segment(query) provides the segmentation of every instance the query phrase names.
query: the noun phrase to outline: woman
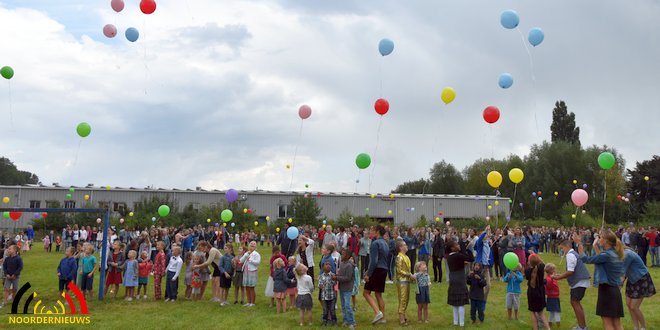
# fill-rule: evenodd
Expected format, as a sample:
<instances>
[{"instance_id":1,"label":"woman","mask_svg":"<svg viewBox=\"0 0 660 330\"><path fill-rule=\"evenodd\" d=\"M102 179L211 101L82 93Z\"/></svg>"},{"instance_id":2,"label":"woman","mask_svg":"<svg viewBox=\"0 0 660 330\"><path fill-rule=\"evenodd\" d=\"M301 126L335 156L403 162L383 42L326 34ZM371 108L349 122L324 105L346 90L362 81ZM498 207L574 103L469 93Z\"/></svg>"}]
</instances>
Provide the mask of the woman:
<instances>
[{"instance_id":1,"label":"woman","mask_svg":"<svg viewBox=\"0 0 660 330\"><path fill-rule=\"evenodd\" d=\"M514 252L518 257L520 263L524 268L527 260L526 258L526 254L524 249L526 241L519 226L516 226L514 230L514 235L509 238L509 250Z\"/></svg>"},{"instance_id":2,"label":"woman","mask_svg":"<svg viewBox=\"0 0 660 330\"><path fill-rule=\"evenodd\" d=\"M406 243L408 250L406 254L409 258L411 262L411 267L410 272L415 272L413 267L416 262L417 258L417 248L419 244L419 240L417 235L412 228L408 228L408 229L403 239ZM393 258L395 258L397 253L395 251Z\"/></svg>"},{"instance_id":3,"label":"woman","mask_svg":"<svg viewBox=\"0 0 660 330\"><path fill-rule=\"evenodd\" d=\"M307 268L307 273L312 279L312 283L314 283L315 276L314 275L314 262L313 257L314 247L315 241L304 236L300 235L298 238L298 253L296 257L296 262L305 265Z\"/></svg>"},{"instance_id":4,"label":"woman","mask_svg":"<svg viewBox=\"0 0 660 330\"><path fill-rule=\"evenodd\" d=\"M646 325L643 313L640 308L644 298L653 296L656 292L652 279L646 266L640 256L633 250L626 248L624 252L624 260L623 265L625 273L626 283L626 304L631 315L634 329L646 329Z\"/></svg>"},{"instance_id":5,"label":"woman","mask_svg":"<svg viewBox=\"0 0 660 330\"><path fill-rule=\"evenodd\" d=\"M246 289L247 298L248 302L243 307L254 307L256 299L255 288L257 283L258 277L258 267L260 263L261 259L260 254L256 251L257 245L256 241L251 241L248 246L248 251L242 256L240 260L243 265L243 285Z\"/></svg>"},{"instance_id":6,"label":"woman","mask_svg":"<svg viewBox=\"0 0 660 330\"><path fill-rule=\"evenodd\" d=\"M474 261L473 255L469 253L465 253L461 252L461 248L457 242L453 240L448 240L446 244L447 248L450 252L447 257L447 263L449 270L449 282L447 303L453 307L454 321L454 325L464 326L464 321L465 305L469 304L469 299L467 285L467 280L464 269L466 263Z\"/></svg>"},{"instance_id":7,"label":"woman","mask_svg":"<svg viewBox=\"0 0 660 330\"><path fill-rule=\"evenodd\" d=\"M207 242L203 241L198 244L198 249L209 255L203 263L193 266L194 269L203 268L201 269L207 268L210 266L213 268L212 279L213 299L212 297L211 301L216 302L221 302L220 295L220 279L221 273L219 268L220 260L222 256L221 252L217 249L213 247Z\"/></svg>"},{"instance_id":8,"label":"woman","mask_svg":"<svg viewBox=\"0 0 660 330\"><path fill-rule=\"evenodd\" d=\"M594 280L594 284L598 285L598 294L596 310L596 314L600 316L603 322L603 326L605 330L615 329L622 330L621 318L624 314L620 286L623 283L621 279L624 275L623 261L624 255L623 244L612 231L601 231L602 237L595 236L593 247L595 255L591 256L584 255L584 247L580 235L573 233L573 240L578 246L581 261L588 264L595 264Z\"/></svg>"},{"instance_id":9,"label":"woman","mask_svg":"<svg viewBox=\"0 0 660 330\"><path fill-rule=\"evenodd\" d=\"M442 261L444 254L445 246L444 241L439 230L436 227L433 231L433 243L432 247L433 261L433 270L434 282L442 282Z\"/></svg>"}]
</instances>

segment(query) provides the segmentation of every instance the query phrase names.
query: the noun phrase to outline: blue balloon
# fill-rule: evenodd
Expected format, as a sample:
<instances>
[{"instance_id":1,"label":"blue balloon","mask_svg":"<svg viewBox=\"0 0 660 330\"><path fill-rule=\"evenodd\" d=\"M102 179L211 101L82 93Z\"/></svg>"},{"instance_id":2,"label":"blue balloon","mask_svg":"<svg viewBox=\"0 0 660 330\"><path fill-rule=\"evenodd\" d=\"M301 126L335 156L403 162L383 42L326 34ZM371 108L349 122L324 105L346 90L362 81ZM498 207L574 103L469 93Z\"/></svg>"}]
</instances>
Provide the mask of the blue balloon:
<instances>
[{"instance_id":1,"label":"blue balloon","mask_svg":"<svg viewBox=\"0 0 660 330\"><path fill-rule=\"evenodd\" d=\"M297 238L299 234L298 228L296 227L289 227L287 230L287 237L291 240L293 240Z\"/></svg>"},{"instance_id":2,"label":"blue balloon","mask_svg":"<svg viewBox=\"0 0 660 330\"><path fill-rule=\"evenodd\" d=\"M394 49L394 44L392 40L385 38L380 41L378 46L380 54L383 56L386 56L392 53Z\"/></svg>"},{"instance_id":3,"label":"blue balloon","mask_svg":"<svg viewBox=\"0 0 660 330\"><path fill-rule=\"evenodd\" d=\"M131 27L127 29L125 33L126 39L131 42L133 42L137 41L139 37L139 33L137 29L132 27Z\"/></svg>"},{"instance_id":4,"label":"blue balloon","mask_svg":"<svg viewBox=\"0 0 660 330\"><path fill-rule=\"evenodd\" d=\"M544 33L540 28L536 27L530 30L528 34L528 41L529 41L531 45L536 46L542 43L544 39Z\"/></svg>"},{"instance_id":5,"label":"blue balloon","mask_svg":"<svg viewBox=\"0 0 660 330\"><path fill-rule=\"evenodd\" d=\"M235 227L235 223L232 222L231 225L231 227Z\"/></svg>"},{"instance_id":6,"label":"blue balloon","mask_svg":"<svg viewBox=\"0 0 660 330\"><path fill-rule=\"evenodd\" d=\"M538 197L538 201L542 201L543 200L542 197Z\"/></svg>"},{"instance_id":7,"label":"blue balloon","mask_svg":"<svg viewBox=\"0 0 660 330\"><path fill-rule=\"evenodd\" d=\"M506 10L501 13L501 15L500 20L501 24L504 28L511 29L515 29L518 25L520 20L518 15L516 11L512 10Z\"/></svg>"},{"instance_id":8,"label":"blue balloon","mask_svg":"<svg viewBox=\"0 0 660 330\"><path fill-rule=\"evenodd\" d=\"M511 74L507 73L502 73L499 78L498 83L501 88L506 89L511 87L513 83L513 78Z\"/></svg>"}]
</instances>

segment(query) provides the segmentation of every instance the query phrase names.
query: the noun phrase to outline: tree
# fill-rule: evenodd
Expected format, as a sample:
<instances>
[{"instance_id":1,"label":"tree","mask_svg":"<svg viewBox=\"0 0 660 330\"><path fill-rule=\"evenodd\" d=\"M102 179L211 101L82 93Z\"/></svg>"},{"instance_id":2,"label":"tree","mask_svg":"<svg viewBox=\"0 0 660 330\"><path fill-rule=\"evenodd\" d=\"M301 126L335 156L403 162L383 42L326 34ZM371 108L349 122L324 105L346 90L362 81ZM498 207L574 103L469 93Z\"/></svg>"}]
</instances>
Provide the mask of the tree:
<instances>
[{"instance_id":1,"label":"tree","mask_svg":"<svg viewBox=\"0 0 660 330\"><path fill-rule=\"evenodd\" d=\"M37 175L26 171L22 171L18 170L16 166L7 158L2 157L0 160L0 185L15 185L36 184L40 181Z\"/></svg>"},{"instance_id":2,"label":"tree","mask_svg":"<svg viewBox=\"0 0 660 330\"><path fill-rule=\"evenodd\" d=\"M561 142L566 142L571 144L580 145L579 135L580 131L579 127L576 127L575 116L574 112L568 113L567 107L564 101L557 101L553 110L553 120L551 126L551 139L552 143Z\"/></svg>"},{"instance_id":3,"label":"tree","mask_svg":"<svg viewBox=\"0 0 660 330\"><path fill-rule=\"evenodd\" d=\"M318 205L315 198L307 196L298 195L292 199L291 203L294 213L294 217L296 224L307 224L315 226L319 226L321 221L317 218L321 215L321 209Z\"/></svg>"},{"instance_id":4,"label":"tree","mask_svg":"<svg viewBox=\"0 0 660 330\"><path fill-rule=\"evenodd\" d=\"M442 161L434 164L430 171L430 187L427 192L434 194L461 194L463 191L463 178L460 173L453 165L442 160Z\"/></svg>"},{"instance_id":5,"label":"tree","mask_svg":"<svg viewBox=\"0 0 660 330\"><path fill-rule=\"evenodd\" d=\"M418 180L405 182L399 185L392 191L393 193L412 194L422 194L429 185L429 181L424 179L420 179Z\"/></svg>"},{"instance_id":6,"label":"tree","mask_svg":"<svg viewBox=\"0 0 660 330\"><path fill-rule=\"evenodd\" d=\"M629 192L634 196L633 201L639 208L639 205L647 202L660 201L660 156L654 155L652 159L638 162L633 170L628 170L627 175L629 179L628 184ZM648 177L648 181L644 179Z\"/></svg>"}]
</instances>

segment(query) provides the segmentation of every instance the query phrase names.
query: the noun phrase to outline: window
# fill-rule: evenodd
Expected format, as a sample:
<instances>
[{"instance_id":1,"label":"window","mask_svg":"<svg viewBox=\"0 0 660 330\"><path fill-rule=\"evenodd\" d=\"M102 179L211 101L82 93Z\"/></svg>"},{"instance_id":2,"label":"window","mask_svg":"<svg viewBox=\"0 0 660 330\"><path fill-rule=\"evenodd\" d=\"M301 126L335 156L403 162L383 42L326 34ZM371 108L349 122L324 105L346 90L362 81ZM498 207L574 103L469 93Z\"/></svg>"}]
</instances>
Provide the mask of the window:
<instances>
[{"instance_id":1,"label":"window","mask_svg":"<svg viewBox=\"0 0 660 330\"><path fill-rule=\"evenodd\" d=\"M289 206L287 205L279 205L278 216L280 218L286 218L288 215Z\"/></svg>"},{"instance_id":2,"label":"window","mask_svg":"<svg viewBox=\"0 0 660 330\"><path fill-rule=\"evenodd\" d=\"M113 211L122 213L123 212L126 210L126 203L120 202L114 202L113 205Z\"/></svg>"},{"instance_id":3,"label":"window","mask_svg":"<svg viewBox=\"0 0 660 330\"><path fill-rule=\"evenodd\" d=\"M31 200L29 205L31 205L28 207L33 208L40 208L41 206L41 201L33 200Z\"/></svg>"},{"instance_id":4,"label":"window","mask_svg":"<svg viewBox=\"0 0 660 330\"><path fill-rule=\"evenodd\" d=\"M75 207L75 201L68 200L64 202L64 208L69 209L74 209Z\"/></svg>"},{"instance_id":5,"label":"window","mask_svg":"<svg viewBox=\"0 0 660 330\"><path fill-rule=\"evenodd\" d=\"M108 202L104 202L100 201L102 202L98 202L99 208L102 209L107 209L105 210L109 209L109 204Z\"/></svg>"}]
</instances>

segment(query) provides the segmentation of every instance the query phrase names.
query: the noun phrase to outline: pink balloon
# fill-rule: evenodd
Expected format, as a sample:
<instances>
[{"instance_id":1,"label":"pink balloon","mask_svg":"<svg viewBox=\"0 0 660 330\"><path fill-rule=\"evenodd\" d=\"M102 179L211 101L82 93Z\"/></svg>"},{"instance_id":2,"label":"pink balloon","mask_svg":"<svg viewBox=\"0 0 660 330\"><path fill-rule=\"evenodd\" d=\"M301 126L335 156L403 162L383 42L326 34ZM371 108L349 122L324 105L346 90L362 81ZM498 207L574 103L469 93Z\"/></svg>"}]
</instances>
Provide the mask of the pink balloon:
<instances>
[{"instance_id":1,"label":"pink balloon","mask_svg":"<svg viewBox=\"0 0 660 330\"><path fill-rule=\"evenodd\" d=\"M311 116L312 108L307 105L302 105L299 109L299 115L302 120L309 118Z\"/></svg>"},{"instance_id":2,"label":"pink balloon","mask_svg":"<svg viewBox=\"0 0 660 330\"><path fill-rule=\"evenodd\" d=\"M116 36L117 32L117 31L116 27L112 24L106 24L103 28L103 34L108 38L113 38Z\"/></svg>"},{"instance_id":3,"label":"pink balloon","mask_svg":"<svg viewBox=\"0 0 660 330\"><path fill-rule=\"evenodd\" d=\"M572 200L574 204L578 207L585 205L588 200L588 194L585 190L581 189L577 189L572 192L571 197Z\"/></svg>"},{"instance_id":4,"label":"pink balloon","mask_svg":"<svg viewBox=\"0 0 660 330\"><path fill-rule=\"evenodd\" d=\"M124 8L125 5L123 0L111 0L111 6L113 10L117 12L121 12Z\"/></svg>"}]
</instances>

